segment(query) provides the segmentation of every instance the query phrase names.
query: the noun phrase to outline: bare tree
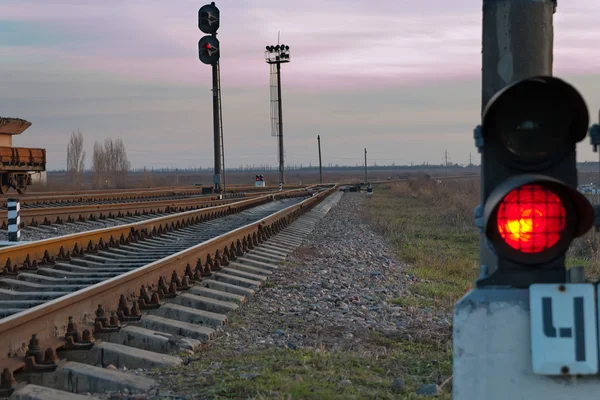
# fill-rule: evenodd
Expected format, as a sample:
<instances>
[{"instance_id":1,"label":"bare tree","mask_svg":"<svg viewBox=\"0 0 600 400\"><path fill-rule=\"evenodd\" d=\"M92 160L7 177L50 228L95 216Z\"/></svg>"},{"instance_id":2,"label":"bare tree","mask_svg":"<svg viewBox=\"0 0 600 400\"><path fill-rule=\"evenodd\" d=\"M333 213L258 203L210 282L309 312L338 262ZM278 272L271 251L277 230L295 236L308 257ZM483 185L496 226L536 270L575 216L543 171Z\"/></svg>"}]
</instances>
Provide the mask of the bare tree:
<instances>
[{"instance_id":1,"label":"bare tree","mask_svg":"<svg viewBox=\"0 0 600 400\"><path fill-rule=\"evenodd\" d=\"M77 186L81 186L82 177L85 167L85 152L83 148L83 141L84 143L83 135L79 130L73 131L68 144L67 151L67 171L71 178L71 182Z\"/></svg>"},{"instance_id":2,"label":"bare tree","mask_svg":"<svg viewBox=\"0 0 600 400\"><path fill-rule=\"evenodd\" d=\"M130 164L127 158L126 150L124 144L121 139L112 140L111 138L105 140L103 145L98 142L95 143L94 148L93 164L94 182L97 188L103 186L120 188L125 187L127 179L127 174L130 168Z\"/></svg>"},{"instance_id":3,"label":"bare tree","mask_svg":"<svg viewBox=\"0 0 600 400\"><path fill-rule=\"evenodd\" d=\"M114 153L113 161L114 165L115 179L115 183L117 187L125 187L127 180L127 175L129 170L131 166L128 160L124 143L121 139L116 139L113 149Z\"/></svg>"},{"instance_id":4,"label":"bare tree","mask_svg":"<svg viewBox=\"0 0 600 400\"><path fill-rule=\"evenodd\" d=\"M94 144L92 164L93 180L95 188L101 188L105 179L106 171L106 158L103 146L99 142L95 142Z\"/></svg>"}]
</instances>

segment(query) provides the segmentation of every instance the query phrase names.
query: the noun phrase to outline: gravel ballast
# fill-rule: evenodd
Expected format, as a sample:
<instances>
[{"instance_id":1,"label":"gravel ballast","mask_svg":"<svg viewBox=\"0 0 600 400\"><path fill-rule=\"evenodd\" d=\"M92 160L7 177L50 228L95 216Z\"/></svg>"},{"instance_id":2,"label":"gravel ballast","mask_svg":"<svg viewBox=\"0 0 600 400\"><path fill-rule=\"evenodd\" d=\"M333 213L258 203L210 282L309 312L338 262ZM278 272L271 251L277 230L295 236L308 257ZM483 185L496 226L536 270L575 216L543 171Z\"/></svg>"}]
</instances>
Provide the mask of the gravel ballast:
<instances>
[{"instance_id":1,"label":"gravel ballast","mask_svg":"<svg viewBox=\"0 0 600 400\"><path fill-rule=\"evenodd\" d=\"M384 358L388 350L381 342L391 338L398 341L433 343L439 346L450 346L451 328L451 314L447 311L440 311L418 306L418 300L409 302L410 306L401 299L415 296L409 288L423 281L406 272L406 266L394 258L394 253L383 238L374 232L361 218L364 207L368 207L369 199L364 193L345 193L339 202L317 225L308 238L269 279L268 283L249 299L248 303L231 317L231 322L218 337L201 351L191 356L191 360L211 359L211 354L252 355L271 350L347 352ZM189 365L171 372L144 372L160 382L162 398L196 399L213 397L203 395L206 388L218 381L222 364L215 362L201 372L193 360ZM404 390L404 376L387 376L390 392ZM245 371L240 367L240 377L251 382L262 374ZM354 385L351 380L342 377L337 381L341 388ZM435 380L422 382L430 386L446 380L447 376L436 376ZM322 376L329 382L331 377Z\"/></svg>"},{"instance_id":2,"label":"gravel ballast","mask_svg":"<svg viewBox=\"0 0 600 400\"><path fill-rule=\"evenodd\" d=\"M395 260L392 251L381 237L373 232L359 217L362 206L368 206L368 200L362 194L345 194L341 201L318 225L308 241L288 258L288 265L276 271L271 278L274 287L268 287L260 291L243 312L244 322L249 325L245 330L227 332L220 342L234 349L245 350L265 348L272 346L318 346L324 343L329 349L362 350L362 340L373 330L383 334L404 336L441 335L451 327L451 316L440 312L436 313L429 309L395 306L391 301L408 295L409 285L419 282L416 278L403 272L403 265Z\"/></svg>"}]
</instances>

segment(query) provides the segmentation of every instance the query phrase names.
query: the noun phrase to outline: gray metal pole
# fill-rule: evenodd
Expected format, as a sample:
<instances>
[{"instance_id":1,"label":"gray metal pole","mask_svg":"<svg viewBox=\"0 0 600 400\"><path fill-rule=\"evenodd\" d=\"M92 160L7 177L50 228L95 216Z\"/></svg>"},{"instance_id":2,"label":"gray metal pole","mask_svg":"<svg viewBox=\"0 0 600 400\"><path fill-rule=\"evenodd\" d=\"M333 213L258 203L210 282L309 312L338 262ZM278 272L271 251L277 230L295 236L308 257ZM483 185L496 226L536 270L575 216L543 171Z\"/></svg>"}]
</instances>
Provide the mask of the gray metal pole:
<instances>
[{"instance_id":1,"label":"gray metal pole","mask_svg":"<svg viewBox=\"0 0 600 400\"><path fill-rule=\"evenodd\" d=\"M556 9L556 0L483 0L483 22L482 99L482 110L493 95L509 84L530 77L540 75L552 75L553 53L553 15Z\"/></svg>"},{"instance_id":2,"label":"gray metal pole","mask_svg":"<svg viewBox=\"0 0 600 400\"><path fill-rule=\"evenodd\" d=\"M553 54L553 15L556 10L556 0L483 0L482 59L482 113L489 100L500 90L514 82L534 76L545 75L552 76ZM480 262L487 267L487 274L491 274L496 268L496 258L486 246L484 237L482 233L480 240ZM485 154L481 153L481 176L484 176ZM481 202L485 191L485 182L481 180Z\"/></svg>"},{"instance_id":3,"label":"gray metal pole","mask_svg":"<svg viewBox=\"0 0 600 400\"><path fill-rule=\"evenodd\" d=\"M280 173L280 183L282 186L285 182L284 165L284 157L283 134L283 128L282 109L281 86L281 76L280 69L281 71L280 62L277 62L277 73L278 95L278 103L279 125L279 151Z\"/></svg>"},{"instance_id":4,"label":"gray metal pole","mask_svg":"<svg viewBox=\"0 0 600 400\"><path fill-rule=\"evenodd\" d=\"M218 95L219 117L220 141L221 148L220 149L221 154L222 176L222 190L225 194L226 190L226 176L224 154L224 145L223 126L222 103L222 95L220 77L220 64L221 63L217 62L218 74Z\"/></svg>"},{"instance_id":5,"label":"gray metal pole","mask_svg":"<svg viewBox=\"0 0 600 400\"><path fill-rule=\"evenodd\" d=\"M318 135L318 142L319 160L319 168L320 184L324 183L323 182L322 171L322 163L321 152L321 148L320 135Z\"/></svg>"},{"instance_id":6,"label":"gray metal pole","mask_svg":"<svg viewBox=\"0 0 600 400\"><path fill-rule=\"evenodd\" d=\"M526 291L509 288L482 289L474 288L455 304L453 322L453 398L463 400L520 398L554 400L568 398L591 399L597 385L593 379L585 384L565 384L532 372L532 348L537 339L532 339L531 310ZM553 48L553 14L556 8L556 0L483 0L482 101L482 111L495 93L511 83L537 75L552 76ZM480 261L483 275L489 275L497 269L497 260L487 245L487 240L482 232L480 242ZM483 209L481 204L476 211L476 218L482 231ZM481 177L485 176L484 171L486 154L481 152ZM481 185L482 204L487 182L482 178Z\"/></svg>"},{"instance_id":7,"label":"gray metal pole","mask_svg":"<svg viewBox=\"0 0 600 400\"><path fill-rule=\"evenodd\" d=\"M368 181L367 168L367 150L365 147L364 151L364 155L365 159L364 163L365 173L365 185Z\"/></svg>"},{"instance_id":8,"label":"gray metal pole","mask_svg":"<svg viewBox=\"0 0 600 400\"><path fill-rule=\"evenodd\" d=\"M222 161L221 160L221 143L219 111L218 82L218 67L216 63L212 65L213 100L213 112L214 134L214 184L215 192L219 193L221 190Z\"/></svg>"}]
</instances>

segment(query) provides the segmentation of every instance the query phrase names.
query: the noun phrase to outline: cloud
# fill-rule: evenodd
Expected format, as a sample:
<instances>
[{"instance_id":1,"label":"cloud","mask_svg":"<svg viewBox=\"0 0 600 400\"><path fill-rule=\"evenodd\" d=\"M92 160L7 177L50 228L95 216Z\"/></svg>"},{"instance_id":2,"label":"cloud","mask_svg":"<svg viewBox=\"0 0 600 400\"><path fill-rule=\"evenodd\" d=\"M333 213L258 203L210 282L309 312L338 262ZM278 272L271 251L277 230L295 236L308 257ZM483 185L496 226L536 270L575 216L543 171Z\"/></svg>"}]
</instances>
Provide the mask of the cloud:
<instances>
[{"instance_id":1,"label":"cloud","mask_svg":"<svg viewBox=\"0 0 600 400\"><path fill-rule=\"evenodd\" d=\"M308 90L361 88L367 85L385 87L477 76L480 72L481 3L470 1L448 2L440 0L427 2L399 1L366 2L333 0L319 2L318 7L300 7L295 3L266 0L226 0L219 4L222 20L219 38L222 44L222 74L227 83L239 87L259 87L268 82L267 67L264 61L264 45L276 42L276 31L282 30L282 41L291 46L292 63L285 66L286 84L293 88ZM155 79L176 83L195 83L209 76L208 68L197 60L197 41L203 35L196 26L197 3L183 1L113 1L93 2L25 0L0 4L0 17L10 24L0 24L0 37L22 37L12 43L13 48L26 39L28 47L37 44L57 51L63 61L73 67L150 80ZM590 73L600 68L600 57L588 57L600 39L600 29L594 20L600 10L600 3L593 0L575 0L560 4L556 16L556 69L565 73Z\"/></svg>"},{"instance_id":2,"label":"cloud","mask_svg":"<svg viewBox=\"0 0 600 400\"><path fill-rule=\"evenodd\" d=\"M316 134L322 135L325 163L362 163L362 148L369 147L370 159L439 163L446 148L455 162L468 162L469 153L476 154L471 133L479 118L481 58L481 1L360 1L324 0L304 8L297 2L266 0L223 0L219 2L222 18L219 36L222 52L223 113L227 162L231 165L277 163L276 140L270 136L268 67L264 60L264 46L277 42L277 31L281 29L281 41L291 46L291 63L282 67L284 115L287 159L291 163L316 162ZM123 137L134 166L212 166L212 108L210 86L211 69L197 60L197 40L203 35L196 26L197 2L152 0L130 1L3 0L0 6L0 73L0 114L23 117L33 122L33 126L14 141L23 146L43 146L48 149L51 168L64 167L66 142L71 131L78 128L84 132L89 155L94 141L110 137ZM600 4L595 0L574 0L560 3L555 18L555 74L568 76L583 93L594 116L600 104L600 79L595 75L600 67L600 57L592 57L600 40L600 27L596 22ZM580 159L597 160L587 144L581 145Z\"/></svg>"}]
</instances>

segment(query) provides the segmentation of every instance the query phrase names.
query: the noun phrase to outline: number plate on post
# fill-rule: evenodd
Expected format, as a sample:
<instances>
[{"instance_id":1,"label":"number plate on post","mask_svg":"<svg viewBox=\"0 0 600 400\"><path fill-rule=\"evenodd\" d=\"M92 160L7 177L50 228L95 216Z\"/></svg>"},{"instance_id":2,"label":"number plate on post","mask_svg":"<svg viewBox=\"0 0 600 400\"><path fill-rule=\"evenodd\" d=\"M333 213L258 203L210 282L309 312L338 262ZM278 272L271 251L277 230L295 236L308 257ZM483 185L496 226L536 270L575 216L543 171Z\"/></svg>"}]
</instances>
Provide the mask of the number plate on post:
<instances>
[{"instance_id":1,"label":"number plate on post","mask_svg":"<svg viewBox=\"0 0 600 400\"><path fill-rule=\"evenodd\" d=\"M533 372L537 374L552 375L598 374L598 354L597 318L595 292L594 284L534 284L529 287L531 319L531 339Z\"/></svg>"}]
</instances>

